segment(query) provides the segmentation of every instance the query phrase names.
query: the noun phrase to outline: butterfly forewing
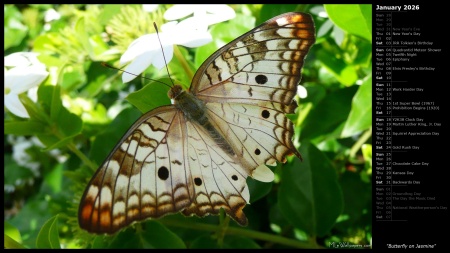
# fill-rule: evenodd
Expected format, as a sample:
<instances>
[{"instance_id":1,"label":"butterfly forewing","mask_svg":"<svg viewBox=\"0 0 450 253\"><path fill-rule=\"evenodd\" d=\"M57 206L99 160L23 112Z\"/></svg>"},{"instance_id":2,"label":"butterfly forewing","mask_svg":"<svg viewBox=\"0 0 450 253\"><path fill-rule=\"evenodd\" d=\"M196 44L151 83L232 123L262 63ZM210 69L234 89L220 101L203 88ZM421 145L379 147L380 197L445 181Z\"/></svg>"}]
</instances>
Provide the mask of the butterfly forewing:
<instances>
[{"instance_id":1,"label":"butterfly forewing","mask_svg":"<svg viewBox=\"0 0 450 253\"><path fill-rule=\"evenodd\" d=\"M175 100L175 105L159 107L143 115L127 132L97 171L86 188L79 207L79 223L81 228L93 233L113 233L134 222L150 218L158 218L167 214L181 211L186 215L204 216L210 214L218 214L221 208L240 225L247 225L247 219L243 211L250 198L246 180L248 176L264 182L272 182L274 174L265 164L273 165L276 161L285 162L287 155L294 154L300 157L292 142L293 124L284 114L294 112L296 105L294 99L301 74L304 59L315 38L315 29L311 16L303 13L286 13L270 20L234 40L220 49L206 60L195 74L190 89L190 95L180 96L182 87L175 85L168 95Z\"/></svg>"},{"instance_id":2,"label":"butterfly forewing","mask_svg":"<svg viewBox=\"0 0 450 253\"><path fill-rule=\"evenodd\" d=\"M190 170L186 168L184 152L180 145L182 138L182 123L178 120L185 120L174 106L165 106L156 109L142 116L130 129L101 166L89 183L82 198L79 209L79 226L93 233L112 233L135 221L145 219L150 217L157 218L170 213L178 212L190 204L192 198L193 190L188 188L193 184L187 180L191 180Z\"/></svg>"},{"instance_id":3,"label":"butterfly forewing","mask_svg":"<svg viewBox=\"0 0 450 253\"><path fill-rule=\"evenodd\" d=\"M209 101L212 96L229 98L230 93L210 92L211 89L236 83L241 85L271 88L272 92L279 89L289 91L295 91L301 78L301 68L306 55L315 40L315 30L312 18L309 14L301 13L288 13L275 17L234 40L220 49L208 58L195 74L189 91ZM238 98L244 99L248 98L247 94ZM289 103L295 94L291 92ZM224 89L219 91L229 91L232 89Z\"/></svg>"},{"instance_id":4,"label":"butterfly forewing","mask_svg":"<svg viewBox=\"0 0 450 253\"><path fill-rule=\"evenodd\" d=\"M301 70L305 56L315 41L315 30L313 21L310 15L302 13L288 13L276 17L227 44L206 60L204 65L197 71L191 86L191 92L207 104L211 121L227 136L237 153L241 155L242 163L253 169L262 163L272 164L274 160L285 162L285 155L294 154L300 157L292 142L293 128L292 122L285 117L285 113L293 113L297 105L293 99L297 91L297 86L301 78Z\"/></svg>"}]
</instances>

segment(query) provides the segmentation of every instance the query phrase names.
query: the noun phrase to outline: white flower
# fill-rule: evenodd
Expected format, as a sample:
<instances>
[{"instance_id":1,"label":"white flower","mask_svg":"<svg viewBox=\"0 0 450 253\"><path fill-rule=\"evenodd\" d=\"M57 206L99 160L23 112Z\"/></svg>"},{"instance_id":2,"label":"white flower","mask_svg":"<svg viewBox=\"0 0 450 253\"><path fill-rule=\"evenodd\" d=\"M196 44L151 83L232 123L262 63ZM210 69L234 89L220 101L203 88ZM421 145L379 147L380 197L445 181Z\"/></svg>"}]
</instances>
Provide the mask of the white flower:
<instances>
[{"instance_id":1,"label":"white flower","mask_svg":"<svg viewBox=\"0 0 450 253\"><path fill-rule=\"evenodd\" d=\"M29 168L33 173L35 177L41 176L39 171L40 163L36 161L33 161L33 159L27 152L28 149L34 146L41 148L46 148L41 144L37 143L34 139L38 139L35 137L31 137L31 139L21 136L7 135L7 141L12 147L12 157L17 164L23 167Z\"/></svg>"},{"instance_id":2,"label":"white flower","mask_svg":"<svg viewBox=\"0 0 450 253\"><path fill-rule=\"evenodd\" d=\"M52 9L48 9L45 13L45 15L44 19L46 23L50 22L54 20L58 20L62 17L61 16L55 9L51 8Z\"/></svg>"},{"instance_id":3,"label":"white flower","mask_svg":"<svg viewBox=\"0 0 450 253\"><path fill-rule=\"evenodd\" d=\"M16 143L12 146L13 148L13 158L17 163L19 165L28 168L34 172L37 176L39 175L39 171L38 169L40 165L39 162L33 161L31 156L25 151L34 145L33 144L33 143L22 136L19 136Z\"/></svg>"},{"instance_id":4,"label":"white flower","mask_svg":"<svg viewBox=\"0 0 450 253\"><path fill-rule=\"evenodd\" d=\"M164 18L168 20L173 20L180 19L192 14L197 18L202 20L200 21L208 26L217 23L232 19L235 17L235 13L233 9L227 5L223 4L198 5L196 4L179 4L173 6L167 10L164 14Z\"/></svg>"},{"instance_id":5,"label":"white flower","mask_svg":"<svg viewBox=\"0 0 450 253\"><path fill-rule=\"evenodd\" d=\"M157 34L153 33L142 36L131 43L126 52L122 56L120 60L120 65L131 62L126 68L125 71L138 75L144 71L149 65L153 64L156 68L160 69L165 66L165 64ZM162 32L159 33L159 35L166 60L169 63L173 56L173 45L182 45L188 47L197 47L209 43L212 39L211 35L205 30L193 29L192 23L196 23L196 21L191 18L178 23L172 22L165 24L161 27ZM124 83L128 82L136 78L136 76L123 72L122 79Z\"/></svg>"},{"instance_id":6,"label":"white flower","mask_svg":"<svg viewBox=\"0 0 450 253\"><path fill-rule=\"evenodd\" d=\"M48 9L45 13L44 20L45 21L44 28L45 31L49 31L51 29L51 25L50 23L55 20L59 20L61 18L61 14L58 13L55 9L51 8L52 9Z\"/></svg>"},{"instance_id":7,"label":"white flower","mask_svg":"<svg viewBox=\"0 0 450 253\"><path fill-rule=\"evenodd\" d=\"M5 71L4 80L4 106L12 113L23 118L29 118L28 113L19 98L19 94L28 91L29 97L36 101L36 96L32 94L37 91L36 88L48 75L44 64L40 63L36 56L38 55L34 53L19 52L21 53L14 53L5 57L4 58ZM7 66L12 68L8 70L6 68Z\"/></svg>"},{"instance_id":8,"label":"white flower","mask_svg":"<svg viewBox=\"0 0 450 253\"><path fill-rule=\"evenodd\" d=\"M148 12L152 12L156 10L158 8L159 4L143 4L143 6L142 6L144 11Z\"/></svg>"},{"instance_id":9,"label":"white flower","mask_svg":"<svg viewBox=\"0 0 450 253\"><path fill-rule=\"evenodd\" d=\"M193 13L195 16L184 19L180 22L175 21L169 22L161 26L161 32L159 32L160 43L156 33L144 35L132 42L119 61L121 65L130 63L125 69L122 78L124 83L131 81L144 71L148 66L153 65L159 69L164 67L165 63L161 48L162 46L167 64L173 58L173 45L180 45L193 48L204 45L212 41L211 34L207 31L208 25L224 21L232 18L236 15L231 7L224 5L175 5L166 11L165 18L171 20L184 17ZM208 12L213 14L206 14Z\"/></svg>"}]
</instances>

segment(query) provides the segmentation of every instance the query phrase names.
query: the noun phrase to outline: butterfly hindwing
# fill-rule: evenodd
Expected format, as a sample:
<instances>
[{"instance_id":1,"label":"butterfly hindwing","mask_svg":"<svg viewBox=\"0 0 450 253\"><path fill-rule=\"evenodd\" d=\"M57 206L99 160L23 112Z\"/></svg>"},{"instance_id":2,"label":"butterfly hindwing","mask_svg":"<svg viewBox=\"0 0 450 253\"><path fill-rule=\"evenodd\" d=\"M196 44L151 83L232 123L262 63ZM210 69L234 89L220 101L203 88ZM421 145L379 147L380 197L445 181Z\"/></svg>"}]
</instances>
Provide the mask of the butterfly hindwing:
<instances>
[{"instance_id":1,"label":"butterfly hindwing","mask_svg":"<svg viewBox=\"0 0 450 253\"><path fill-rule=\"evenodd\" d=\"M285 115L279 111L264 107L246 104L230 103L208 103L207 105L212 121L219 122L216 126L224 132L232 144L237 144L235 148L238 152L238 156L243 158L251 164L252 168L256 168L259 164L268 164L273 165L277 161L285 162L285 156L291 153L295 148L291 143L290 135L293 131L292 125Z\"/></svg>"},{"instance_id":2,"label":"butterfly hindwing","mask_svg":"<svg viewBox=\"0 0 450 253\"><path fill-rule=\"evenodd\" d=\"M245 205L249 200L249 195L246 183L247 174L239 164L216 144L214 140L210 137L200 125L188 121L186 125L188 136L187 159L193 178L195 193L195 198L191 205L182 212L186 215L194 214L201 217L210 214L218 214L221 208L235 220L242 225L246 224L247 220L242 210Z\"/></svg>"}]
</instances>

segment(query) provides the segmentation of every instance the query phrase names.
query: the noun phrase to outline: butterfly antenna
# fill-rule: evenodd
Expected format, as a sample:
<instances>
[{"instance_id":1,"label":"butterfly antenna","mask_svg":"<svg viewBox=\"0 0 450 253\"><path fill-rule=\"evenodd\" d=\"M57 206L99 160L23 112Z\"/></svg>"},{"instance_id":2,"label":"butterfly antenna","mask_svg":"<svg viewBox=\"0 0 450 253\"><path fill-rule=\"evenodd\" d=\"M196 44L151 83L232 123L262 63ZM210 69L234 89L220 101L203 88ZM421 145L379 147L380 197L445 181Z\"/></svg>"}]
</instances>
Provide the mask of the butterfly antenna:
<instances>
[{"instance_id":1,"label":"butterfly antenna","mask_svg":"<svg viewBox=\"0 0 450 253\"><path fill-rule=\"evenodd\" d=\"M149 78L141 75L137 75L133 73L131 73L122 69L114 67L104 62L102 62L101 65L105 67L106 67L127 73L131 75L133 75L137 77L139 77L139 76L145 79L156 82L163 84L169 87L169 88L173 88L171 86L161 81Z\"/></svg>"},{"instance_id":2,"label":"butterfly antenna","mask_svg":"<svg viewBox=\"0 0 450 253\"><path fill-rule=\"evenodd\" d=\"M171 80L173 86L174 85L175 85L172 78L171 77L167 64L166 59L163 48L162 44L160 40L159 33L157 26L155 22L153 22L154 27L156 31L158 40L160 44L162 53L163 55L163 57L165 64L166 69L170 80Z\"/></svg>"}]
</instances>

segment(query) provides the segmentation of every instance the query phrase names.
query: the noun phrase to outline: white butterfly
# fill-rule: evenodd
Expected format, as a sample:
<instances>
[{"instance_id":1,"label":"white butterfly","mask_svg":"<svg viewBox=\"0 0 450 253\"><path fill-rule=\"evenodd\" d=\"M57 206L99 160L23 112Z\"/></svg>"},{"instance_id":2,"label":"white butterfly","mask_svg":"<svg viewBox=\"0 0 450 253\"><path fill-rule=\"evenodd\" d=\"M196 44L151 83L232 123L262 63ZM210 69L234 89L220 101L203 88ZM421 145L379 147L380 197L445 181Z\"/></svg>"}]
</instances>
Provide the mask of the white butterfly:
<instances>
[{"instance_id":1,"label":"white butterfly","mask_svg":"<svg viewBox=\"0 0 450 253\"><path fill-rule=\"evenodd\" d=\"M184 90L178 85L171 87L168 96L175 101L173 105L161 106L145 114L132 125L97 171L86 188L79 207L79 226L92 233L114 233L133 222L182 211L185 215L204 216L210 214L218 214L221 208L238 223L244 227L248 222L243 210L250 197L246 181L248 176L260 181L271 182L275 174L266 166L286 161L286 156L292 154L301 157L292 142L293 124L284 114L293 113L297 105L293 99L296 93L305 56L315 40L315 30L313 20L309 14L292 12L277 16L239 37L218 50L205 61L195 74L189 91Z\"/></svg>"}]
</instances>

